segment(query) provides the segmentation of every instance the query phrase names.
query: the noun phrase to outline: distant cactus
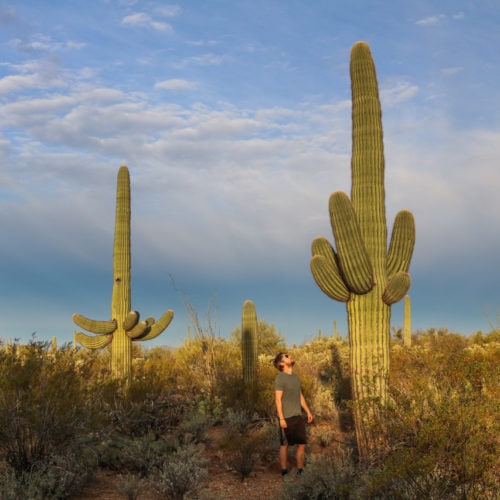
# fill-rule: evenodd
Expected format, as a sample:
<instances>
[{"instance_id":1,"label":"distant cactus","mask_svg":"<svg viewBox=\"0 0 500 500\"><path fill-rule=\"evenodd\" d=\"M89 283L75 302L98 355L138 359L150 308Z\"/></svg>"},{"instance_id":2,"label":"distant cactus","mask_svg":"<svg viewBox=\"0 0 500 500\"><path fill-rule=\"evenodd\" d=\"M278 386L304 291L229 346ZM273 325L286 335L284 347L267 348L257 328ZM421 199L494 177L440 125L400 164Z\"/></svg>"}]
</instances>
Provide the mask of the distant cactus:
<instances>
[{"instance_id":1,"label":"distant cactus","mask_svg":"<svg viewBox=\"0 0 500 500\"><path fill-rule=\"evenodd\" d=\"M337 327L337 323L335 319L334 322L334 339L339 341L340 337Z\"/></svg>"},{"instance_id":2,"label":"distant cactus","mask_svg":"<svg viewBox=\"0 0 500 500\"><path fill-rule=\"evenodd\" d=\"M114 244L113 255L113 285L111 307L111 319L100 321L92 320L78 314L73 314L73 321L80 327L97 335L92 337L77 331L74 336L75 340L85 347L91 349L97 349L111 344L111 366L113 378L129 382L131 377L132 361L132 341L147 341L158 336L168 327L173 317L173 310L167 310L158 321L151 317L143 321L139 321L139 313L131 310L131 288L130 283L131 275L130 224L131 213L130 194L130 178L127 166L123 166L118 170Z\"/></svg>"},{"instance_id":3,"label":"distant cactus","mask_svg":"<svg viewBox=\"0 0 500 500\"><path fill-rule=\"evenodd\" d=\"M410 286L408 271L415 241L415 228L413 215L407 211L400 211L395 218L390 245L387 250L387 228L385 212L384 160L381 112L375 68L369 46L363 42L357 42L352 48L350 65L352 100L352 178L351 199L343 192L334 192L329 199L330 218L335 242L335 249L326 238L316 238L312 244L311 271L316 282L323 292L332 298L346 303L349 329L351 383L354 401L363 403L363 408L371 408L355 415L357 440L360 454L366 455L372 445L368 431L367 414L376 410L369 402L383 402L387 399L388 389L390 325L390 306L404 297Z\"/></svg>"},{"instance_id":4,"label":"distant cactus","mask_svg":"<svg viewBox=\"0 0 500 500\"><path fill-rule=\"evenodd\" d=\"M243 380L249 403L253 403L256 395L257 375L258 338L258 324L256 311L254 303L250 300L246 300L243 305L242 311L241 344L242 358L243 376Z\"/></svg>"},{"instance_id":5,"label":"distant cactus","mask_svg":"<svg viewBox=\"0 0 500 500\"><path fill-rule=\"evenodd\" d=\"M412 340L411 333L411 300L409 295L406 295L404 302L404 319L403 340L405 347L411 347Z\"/></svg>"}]
</instances>

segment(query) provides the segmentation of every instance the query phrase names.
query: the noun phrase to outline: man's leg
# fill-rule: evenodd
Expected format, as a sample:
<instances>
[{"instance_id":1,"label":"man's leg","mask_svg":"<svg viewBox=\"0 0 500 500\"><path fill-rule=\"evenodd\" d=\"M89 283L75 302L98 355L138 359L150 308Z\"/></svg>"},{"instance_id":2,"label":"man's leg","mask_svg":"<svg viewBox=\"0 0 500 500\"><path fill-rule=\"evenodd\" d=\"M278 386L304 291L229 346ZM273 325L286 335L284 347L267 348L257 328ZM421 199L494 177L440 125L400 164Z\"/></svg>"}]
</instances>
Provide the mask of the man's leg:
<instances>
[{"instance_id":1,"label":"man's leg","mask_svg":"<svg viewBox=\"0 0 500 500\"><path fill-rule=\"evenodd\" d=\"M288 445L281 445L280 448L280 466L282 471L286 470L287 468L288 447Z\"/></svg>"},{"instance_id":2,"label":"man's leg","mask_svg":"<svg viewBox=\"0 0 500 500\"><path fill-rule=\"evenodd\" d=\"M297 444L296 455L296 461L297 469L300 470L304 468L305 448L305 444L299 444L298 446Z\"/></svg>"}]
</instances>

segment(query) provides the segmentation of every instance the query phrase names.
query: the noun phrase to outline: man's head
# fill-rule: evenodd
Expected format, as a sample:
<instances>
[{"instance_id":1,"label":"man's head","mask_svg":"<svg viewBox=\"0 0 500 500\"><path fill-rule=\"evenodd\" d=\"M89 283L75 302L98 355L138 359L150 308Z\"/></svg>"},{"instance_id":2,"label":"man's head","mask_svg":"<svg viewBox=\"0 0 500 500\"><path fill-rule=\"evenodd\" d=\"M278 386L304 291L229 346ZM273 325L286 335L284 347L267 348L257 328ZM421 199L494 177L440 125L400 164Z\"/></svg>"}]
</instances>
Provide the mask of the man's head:
<instances>
[{"instance_id":1,"label":"man's head","mask_svg":"<svg viewBox=\"0 0 500 500\"><path fill-rule=\"evenodd\" d=\"M276 356L273 363L274 365L279 371L283 371L284 367L288 364L292 367L295 363L295 362L291 356L287 353L285 352L279 352Z\"/></svg>"}]
</instances>

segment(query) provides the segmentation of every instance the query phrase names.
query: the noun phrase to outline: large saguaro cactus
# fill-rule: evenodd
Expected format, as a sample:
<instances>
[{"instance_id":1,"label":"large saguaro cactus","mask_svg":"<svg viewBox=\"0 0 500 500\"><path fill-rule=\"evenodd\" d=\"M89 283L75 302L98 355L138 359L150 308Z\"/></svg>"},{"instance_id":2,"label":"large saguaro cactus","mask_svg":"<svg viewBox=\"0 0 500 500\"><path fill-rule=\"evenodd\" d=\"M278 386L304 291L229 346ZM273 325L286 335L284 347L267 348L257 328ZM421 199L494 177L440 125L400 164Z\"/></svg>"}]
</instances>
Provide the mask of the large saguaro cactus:
<instances>
[{"instance_id":1,"label":"large saguaro cactus","mask_svg":"<svg viewBox=\"0 0 500 500\"><path fill-rule=\"evenodd\" d=\"M113 285L111 307L111 319L102 321L89 319L79 314L73 314L73 321L80 327L97 335L92 336L79 332L75 333L75 340L85 347L91 349L96 349L104 347L111 343L111 366L113 378L129 382L131 377L132 355L132 341L147 341L158 336L168 327L173 317L173 310L167 310L158 321L151 317L143 321L139 321L139 312L131 310L131 271L130 224L131 214L130 191L130 178L127 166L121 166L118 172L113 260Z\"/></svg>"},{"instance_id":2,"label":"large saguaro cactus","mask_svg":"<svg viewBox=\"0 0 500 500\"><path fill-rule=\"evenodd\" d=\"M384 159L381 111L375 67L369 46L364 42L357 42L352 48L350 66L352 101L352 177L351 200L345 192L337 191L332 194L329 201L330 218L335 244L334 248L325 237L316 238L312 244L311 271L316 282L325 294L336 300L346 303L348 319L350 351L350 368L353 397L355 401L355 422L358 447L361 456L367 456L374 445L369 432L370 420L377 411L377 405L386 401L388 390L390 323L390 306L404 297L410 286L408 271L415 241L415 227L413 215L404 209L396 215L389 247L387 249L387 228L385 210Z\"/></svg>"}]
</instances>

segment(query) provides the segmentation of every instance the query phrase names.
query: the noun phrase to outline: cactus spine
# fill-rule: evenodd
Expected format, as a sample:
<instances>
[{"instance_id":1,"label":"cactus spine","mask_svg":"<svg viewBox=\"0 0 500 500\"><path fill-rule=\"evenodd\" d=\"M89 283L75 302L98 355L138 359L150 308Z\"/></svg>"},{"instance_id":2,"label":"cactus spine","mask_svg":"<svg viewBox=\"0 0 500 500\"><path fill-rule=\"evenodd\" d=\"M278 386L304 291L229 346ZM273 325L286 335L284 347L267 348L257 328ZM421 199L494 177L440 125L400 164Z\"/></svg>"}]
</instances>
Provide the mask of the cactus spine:
<instances>
[{"instance_id":1,"label":"cactus spine","mask_svg":"<svg viewBox=\"0 0 500 500\"><path fill-rule=\"evenodd\" d=\"M75 340L85 347L91 349L99 349L111 344L111 369L113 378L130 383L132 364L132 342L149 340L158 336L168 327L173 317L173 310L167 310L158 321L151 317L139 322L139 313L131 310L131 271L130 226L131 213L130 192L130 178L127 166L121 166L118 172L117 181L115 228L113 254L113 284L111 306L111 319L102 321L90 319L78 314L73 314L73 321L80 327L97 335L92 336L79 332L75 333Z\"/></svg>"},{"instance_id":2,"label":"cactus spine","mask_svg":"<svg viewBox=\"0 0 500 500\"><path fill-rule=\"evenodd\" d=\"M256 311L254 303L250 300L246 300L243 305L242 312L242 327L241 346L242 358L243 380L249 404L251 407L255 401L257 381L257 367L258 345L258 324Z\"/></svg>"},{"instance_id":3,"label":"cactus spine","mask_svg":"<svg viewBox=\"0 0 500 500\"><path fill-rule=\"evenodd\" d=\"M411 347L411 340L412 342L411 333L411 300L409 295L406 295L404 302L404 320L403 337L404 347Z\"/></svg>"},{"instance_id":4,"label":"cactus spine","mask_svg":"<svg viewBox=\"0 0 500 500\"><path fill-rule=\"evenodd\" d=\"M381 112L375 68L369 45L358 41L352 48L350 65L352 100L352 176L351 199L343 192L334 192L329 199L329 210L335 245L335 249L326 238L316 238L312 244L311 271L316 282L323 292L332 298L346 303L349 331L351 380L354 401L358 403L355 413L356 434L360 456L366 456L374 444L368 430L368 421L376 410L376 403L386 401L388 390L390 324L390 306L403 298L410 286L408 271L415 240L415 226L413 216L408 210L397 213L393 227L390 244L387 251L387 229L385 212L384 159Z\"/></svg>"}]
</instances>

